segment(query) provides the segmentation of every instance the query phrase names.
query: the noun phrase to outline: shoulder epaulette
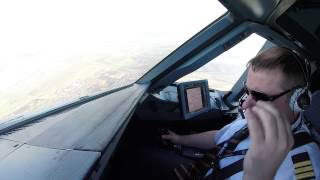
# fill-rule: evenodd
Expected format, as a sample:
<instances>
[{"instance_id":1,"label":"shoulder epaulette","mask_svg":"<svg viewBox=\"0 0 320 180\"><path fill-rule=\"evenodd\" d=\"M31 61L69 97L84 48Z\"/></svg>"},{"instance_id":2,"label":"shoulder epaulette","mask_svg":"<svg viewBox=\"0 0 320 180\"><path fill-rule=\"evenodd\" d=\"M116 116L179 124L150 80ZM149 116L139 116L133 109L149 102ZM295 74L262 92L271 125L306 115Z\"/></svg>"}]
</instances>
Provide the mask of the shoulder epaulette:
<instances>
[{"instance_id":1,"label":"shoulder epaulette","mask_svg":"<svg viewBox=\"0 0 320 180\"><path fill-rule=\"evenodd\" d=\"M304 180L315 179L314 172L310 158L308 152L301 152L303 153L299 153L292 156L293 166L294 164L295 173L297 180ZM294 134L295 143L293 148L291 149L294 149L309 143L313 142L313 141L310 135L306 132L302 132L300 133Z\"/></svg>"},{"instance_id":2,"label":"shoulder epaulette","mask_svg":"<svg viewBox=\"0 0 320 180\"><path fill-rule=\"evenodd\" d=\"M303 152L292 156L292 160L294 165L295 173L297 180L306 180L315 179L315 177L313 167L310 158L308 154L308 152Z\"/></svg>"}]
</instances>

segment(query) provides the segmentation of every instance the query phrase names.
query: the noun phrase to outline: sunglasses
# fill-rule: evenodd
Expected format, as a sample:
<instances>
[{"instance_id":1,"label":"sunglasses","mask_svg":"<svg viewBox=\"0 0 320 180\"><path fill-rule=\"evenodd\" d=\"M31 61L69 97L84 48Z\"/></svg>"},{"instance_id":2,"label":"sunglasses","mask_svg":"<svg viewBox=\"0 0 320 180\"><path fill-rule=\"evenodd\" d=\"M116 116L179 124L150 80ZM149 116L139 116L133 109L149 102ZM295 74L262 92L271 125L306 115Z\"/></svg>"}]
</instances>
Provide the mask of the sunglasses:
<instances>
[{"instance_id":1,"label":"sunglasses","mask_svg":"<svg viewBox=\"0 0 320 180\"><path fill-rule=\"evenodd\" d=\"M246 95L250 95L257 101L261 100L262 101L273 101L282 96L295 89L297 88L295 87L290 89L280 93L280 94L275 95L271 96L261 92L259 92L252 90L248 89L244 81L243 86L244 84L244 90L246 94Z\"/></svg>"}]
</instances>

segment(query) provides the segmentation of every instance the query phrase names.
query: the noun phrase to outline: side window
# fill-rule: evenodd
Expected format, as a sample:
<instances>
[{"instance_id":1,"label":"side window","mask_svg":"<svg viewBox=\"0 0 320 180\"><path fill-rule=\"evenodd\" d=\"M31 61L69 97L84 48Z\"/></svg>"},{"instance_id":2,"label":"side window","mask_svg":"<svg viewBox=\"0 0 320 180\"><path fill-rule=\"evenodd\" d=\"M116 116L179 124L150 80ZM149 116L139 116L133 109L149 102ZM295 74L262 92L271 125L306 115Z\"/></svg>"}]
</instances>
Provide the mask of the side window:
<instances>
[{"instance_id":1,"label":"side window","mask_svg":"<svg viewBox=\"0 0 320 180\"><path fill-rule=\"evenodd\" d=\"M198 80L203 79L207 79L209 84L209 89L215 89L219 90L226 91L230 90L234 84L239 78L245 70L247 62L257 54L262 47L266 41L264 38L256 34L252 34L247 38L230 49L217 57L202 67L195 71L179 79L177 82L182 82Z\"/></svg>"}]
</instances>

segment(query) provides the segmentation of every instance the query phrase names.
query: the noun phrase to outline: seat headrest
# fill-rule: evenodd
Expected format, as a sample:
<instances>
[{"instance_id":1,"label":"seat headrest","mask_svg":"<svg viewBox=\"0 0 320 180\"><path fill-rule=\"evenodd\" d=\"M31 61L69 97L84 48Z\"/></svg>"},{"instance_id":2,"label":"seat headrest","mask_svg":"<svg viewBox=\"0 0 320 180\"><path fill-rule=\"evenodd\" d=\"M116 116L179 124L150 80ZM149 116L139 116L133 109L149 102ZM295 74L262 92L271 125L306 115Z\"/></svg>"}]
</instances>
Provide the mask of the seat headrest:
<instances>
[{"instance_id":1,"label":"seat headrest","mask_svg":"<svg viewBox=\"0 0 320 180\"><path fill-rule=\"evenodd\" d=\"M316 90L312 95L312 98L311 103L308 108L304 113L304 116L310 121L316 129L320 129L320 90Z\"/></svg>"}]
</instances>

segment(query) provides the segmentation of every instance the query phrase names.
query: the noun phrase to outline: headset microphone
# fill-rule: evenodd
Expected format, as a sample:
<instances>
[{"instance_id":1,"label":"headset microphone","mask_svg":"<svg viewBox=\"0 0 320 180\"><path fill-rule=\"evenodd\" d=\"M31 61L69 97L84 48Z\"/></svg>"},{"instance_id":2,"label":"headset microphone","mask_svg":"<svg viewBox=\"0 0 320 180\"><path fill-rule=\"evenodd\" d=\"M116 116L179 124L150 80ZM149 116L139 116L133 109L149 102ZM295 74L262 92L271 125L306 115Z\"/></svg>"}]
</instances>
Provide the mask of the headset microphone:
<instances>
[{"instance_id":1,"label":"headset microphone","mask_svg":"<svg viewBox=\"0 0 320 180\"><path fill-rule=\"evenodd\" d=\"M242 97L241 95L241 99L240 97L239 102L238 111L242 118L243 119L245 119L244 112L242 106L245 100L245 95L246 97L245 93Z\"/></svg>"}]
</instances>

